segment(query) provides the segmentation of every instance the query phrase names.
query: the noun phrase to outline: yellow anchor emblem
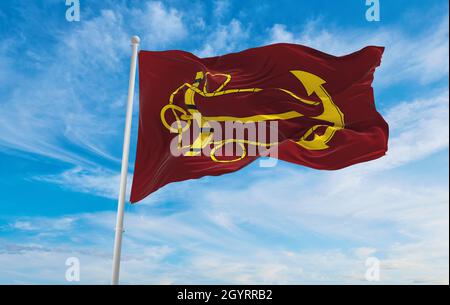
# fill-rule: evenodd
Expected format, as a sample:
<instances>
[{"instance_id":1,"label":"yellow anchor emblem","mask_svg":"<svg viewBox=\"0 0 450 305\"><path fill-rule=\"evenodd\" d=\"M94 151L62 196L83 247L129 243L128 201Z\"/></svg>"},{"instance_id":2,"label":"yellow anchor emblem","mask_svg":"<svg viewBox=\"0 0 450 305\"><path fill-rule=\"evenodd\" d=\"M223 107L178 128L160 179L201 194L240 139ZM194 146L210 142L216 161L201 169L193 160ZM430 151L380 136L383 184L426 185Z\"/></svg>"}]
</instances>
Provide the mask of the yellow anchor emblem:
<instances>
[{"instance_id":1,"label":"yellow anchor emblem","mask_svg":"<svg viewBox=\"0 0 450 305\"><path fill-rule=\"evenodd\" d=\"M245 144L270 148L279 142L266 143L241 139L228 139L217 141L213 141L213 131L211 127L211 122L237 122L244 123L281 120L288 120L305 116L297 111L290 111L281 113L256 115L244 117L222 116L202 116L196 106L195 99L196 94L206 98L231 94L258 92L265 89L261 88L224 89L231 80L231 74L216 74L197 72L193 83L184 83L170 95L169 103L162 108L160 115L162 123L170 132L178 134L178 148L187 148L182 146L182 135L189 129L193 122L202 130L192 144L188 145L189 151L184 152L184 156L195 156L200 155L203 148L213 145L210 155L211 159L216 162L233 162L243 159L246 155ZM294 70L289 72L302 83L308 95L316 94L322 103L323 110L321 114L312 118L331 123L331 125L315 125L307 130L295 143L309 150L323 150L329 148L327 144L333 137L337 131L345 127L344 115L333 101L330 95L323 86L326 81L311 73L298 70ZM231 160L218 160L215 155L216 151L228 143L235 143L240 146L243 152L238 158ZM226 77L225 81L214 91L208 93L207 86L207 75ZM317 106L321 103L301 98L291 91L281 88L276 88L302 103ZM185 88L184 101L186 109L174 104L175 96ZM168 124L165 113L170 110L175 118L176 124ZM325 128L324 132L320 135L314 132L321 127ZM199 89L202 79L205 79L203 89Z\"/></svg>"}]
</instances>

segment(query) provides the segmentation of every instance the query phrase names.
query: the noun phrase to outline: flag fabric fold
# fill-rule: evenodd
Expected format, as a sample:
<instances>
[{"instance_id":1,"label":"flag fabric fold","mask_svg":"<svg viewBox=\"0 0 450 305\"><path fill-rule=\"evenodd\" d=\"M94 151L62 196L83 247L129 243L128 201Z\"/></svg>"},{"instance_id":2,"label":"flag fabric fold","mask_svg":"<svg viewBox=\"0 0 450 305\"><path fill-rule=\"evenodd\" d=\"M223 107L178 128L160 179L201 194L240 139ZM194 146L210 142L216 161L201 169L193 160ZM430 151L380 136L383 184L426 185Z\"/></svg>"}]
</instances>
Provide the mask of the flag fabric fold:
<instances>
[{"instance_id":1,"label":"flag fabric fold","mask_svg":"<svg viewBox=\"0 0 450 305\"><path fill-rule=\"evenodd\" d=\"M168 183L198 178L208 175L220 175L238 170L264 155L316 169L334 170L381 157L387 152L388 125L376 110L372 85L375 70L380 64L384 48L371 46L346 56L336 57L304 46L291 44L275 44L216 57L199 58L190 53L181 51L141 51L139 55L139 69L140 97L138 139L134 173L130 202L137 202Z\"/></svg>"}]
</instances>

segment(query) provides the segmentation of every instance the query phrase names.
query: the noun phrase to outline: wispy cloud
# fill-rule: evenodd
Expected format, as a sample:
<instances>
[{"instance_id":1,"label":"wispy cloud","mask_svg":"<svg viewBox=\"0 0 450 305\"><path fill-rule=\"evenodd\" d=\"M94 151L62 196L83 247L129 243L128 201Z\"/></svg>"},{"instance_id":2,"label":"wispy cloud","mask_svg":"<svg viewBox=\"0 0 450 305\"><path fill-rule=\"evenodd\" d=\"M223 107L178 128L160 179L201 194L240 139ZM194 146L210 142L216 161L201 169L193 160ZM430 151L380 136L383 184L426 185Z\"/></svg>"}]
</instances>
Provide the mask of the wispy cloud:
<instances>
[{"instance_id":1,"label":"wispy cloud","mask_svg":"<svg viewBox=\"0 0 450 305\"><path fill-rule=\"evenodd\" d=\"M229 24L219 24L216 30L209 34L203 46L197 51L194 52L201 57L208 57L218 55L220 55L238 50L244 48L245 42L249 35L249 29L244 27L238 19L232 19Z\"/></svg>"},{"instance_id":2,"label":"wispy cloud","mask_svg":"<svg viewBox=\"0 0 450 305\"><path fill-rule=\"evenodd\" d=\"M86 169L79 167L75 167L57 175L37 176L33 178L36 180L55 184L64 188L78 192L93 194L111 199L117 199L120 176L118 172L111 171L102 168ZM129 195L130 188L130 184L127 184L128 189L127 192ZM131 174L127 179L131 181Z\"/></svg>"},{"instance_id":3,"label":"wispy cloud","mask_svg":"<svg viewBox=\"0 0 450 305\"><path fill-rule=\"evenodd\" d=\"M429 155L447 148L449 144L449 131L447 127L449 126L449 92L446 90L417 99L411 102L406 102L400 103L387 111L386 118L390 125L391 129L390 149L386 158L372 164L371 168L385 169L405 164L409 162L423 158Z\"/></svg>"},{"instance_id":4,"label":"wispy cloud","mask_svg":"<svg viewBox=\"0 0 450 305\"><path fill-rule=\"evenodd\" d=\"M144 46L153 47L157 47L166 46L171 44L186 37L188 30L183 20L183 15L179 10L165 6L162 2L147 2L142 9L132 9L131 12L132 18L136 21L132 26L137 33L142 33L143 42L145 42Z\"/></svg>"},{"instance_id":5,"label":"wispy cloud","mask_svg":"<svg viewBox=\"0 0 450 305\"><path fill-rule=\"evenodd\" d=\"M5 56L0 63L8 71L1 71L10 77L15 77L20 86L15 87L0 104L2 115L0 119L0 145L9 149L15 149L41 155L63 161L76 166L87 166L94 167L102 161L118 162L120 158L120 147L117 143L123 129L123 107L126 95L128 68L129 43L130 29L134 27L146 33L145 39L151 47L166 46L184 37L188 33L179 11L154 1L143 4L141 8L129 9L125 6L101 10L98 15L84 21L72 30L62 33L55 31L54 35L58 38L57 44L50 49L51 55L44 58L43 64L46 68L27 75L18 75L13 71L8 59L18 54L6 54L6 46L10 41L2 41ZM132 17L135 22L131 26L125 23L123 19ZM49 48L35 52L48 52Z\"/></svg>"},{"instance_id":6,"label":"wispy cloud","mask_svg":"<svg viewBox=\"0 0 450 305\"><path fill-rule=\"evenodd\" d=\"M230 1L231 0L214 0L214 6L213 13L214 17L221 19L225 14L226 15L230 9L232 4Z\"/></svg>"},{"instance_id":7,"label":"wispy cloud","mask_svg":"<svg viewBox=\"0 0 450 305\"><path fill-rule=\"evenodd\" d=\"M449 37L449 18L448 14L430 23L430 27L414 36L406 33L397 27L382 28L376 31L335 28L331 30L324 29L320 20L312 21L301 32L294 32L289 30L285 24L275 24L270 28L267 43L286 42L303 44L334 55L343 55L351 53L368 45L376 45L387 46L383 59L383 63L376 78L384 85L389 85L403 81L410 80L424 84L428 84L448 76L449 68L449 47L448 43Z\"/></svg>"},{"instance_id":8,"label":"wispy cloud","mask_svg":"<svg viewBox=\"0 0 450 305\"><path fill-rule=\"evenodd\" d=\"M343 177L341 173L326 174L292 171L286 168L267 177L252 177L253 181L237 189L220 187L210 183L206 186L196 185L197 192L177 201L180 206L172 209L170 202L142 204L127 209L125 229L123 273L122 278L125 283L342 283L364 283L365 259L369 256L379 257L382 265L382 283L448 283L448 209L448 189L444 186L432 186L433 181L423 184L372 174L352 181L350 176ZM25 257L39 257L50 272L47 277L40 275L40 279L45 282L57 281L65 258L72 256L81 257L83 283L106 283L110 274L110 250L115 218L114 212L101 212L50 219L21 219L13 221L10 226L27 234L0 252L0 261L6 267ZM50 237L40 234L42 226L57 228L61 236L71 236L71 242L55 244ZM20 263L24 269L32 267L35 259ZM16 270L5 268L1 274L6 277ZM221 185L231 182L230 178L222 181ZM28 274L29 281L35 280Z\"/></svg>"},{"instance_id":9,"label":"wispy cloud","mask_svg":"<svg viewBox=\"0 0 450 305\"><path fill-rule=\"evenodd\" d=\"M105 91L114 90L112 86L96 86L93 82L101 83L108 73L117 73L126 44L125 34L120 27L121 18L111 11L102 11L101 15L93 20L84 22L82 27L61 38L61 43L57 47L53 59L47 63L47 69L29 77L23 76L20 80L21 85L15 88L7 100L2 101L0 108L3 114L0 120L0 143L4 146L42 155L73 164L93 164L89 153L114 160L104 145L116 136L116 132L119 122L112 117L104 117L103 114L109 111L112 103ZM85 151L84 157L77 151L76 147ZM105 73L97 74L100 69Z\"/></svg>"}]
</instances>

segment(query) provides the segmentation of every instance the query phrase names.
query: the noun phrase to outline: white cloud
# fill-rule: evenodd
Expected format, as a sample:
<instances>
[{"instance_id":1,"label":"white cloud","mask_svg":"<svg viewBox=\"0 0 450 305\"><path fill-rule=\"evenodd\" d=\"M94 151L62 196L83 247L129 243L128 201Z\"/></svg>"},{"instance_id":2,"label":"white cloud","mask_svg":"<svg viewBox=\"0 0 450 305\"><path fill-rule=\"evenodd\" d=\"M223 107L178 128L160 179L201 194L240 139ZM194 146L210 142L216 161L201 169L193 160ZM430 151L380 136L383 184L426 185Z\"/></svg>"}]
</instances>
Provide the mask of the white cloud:
<instances>
[{"instance_id":1,"label":"white cloud","mask_svg":"<svg viewBox=\"0 0 450 305\"><path fill-rule=\"evenodd\" d=\"M144 9L138 9L132 10L132 18L137 21L134 26L135 30L144 34L143 41L142 39L144 45L153 46L164 46L177 41L186 37L188 31L183 21L182 15L180 11L176 9L166 7L162 2L147 2Z\"/></svg>"},{"instance_id":2,"label":"white cloud","mask_svg":"<svg viewBox=\"0 0 450 305\"><path fill-rule=\"evenodd\" d=\"M166 46L184 37L188 33L180 12L160 2L145 2L141 8L129 9L125 6L118 6L100 11L99 15L83 21L71 30L63 33L56 31L52 33L58 42L51 48L42 49L36 48L32 53L33 58L40 57L44 58L40 64L46 69L38 69L33 73L22 75L15 72L9 62L13 52L6 53L12 40L1 41L0 53L5 55L0 61L0 66L9 70L0 72L15 80L9 82L21 85L4 87L10 89L5 100L0 101L0 146L3 150L12 149L41 155L83 167L96 168L99 162L107 161L117 165L120 161L121 145L116 144L122 140L124 109L118 100L125 101L126 95L130 48L129 43L131 28L135 28L146 33L145 44L153 47ZM130 18L136 21L131 25L124 21Z\"/></svg>"},{"instance_id":3,"label":"white cloud","mask_svg":"<svg viewBox=\"0 0 450 305\"><path fill-rule=\"evenodd\" d=\"M101 67L108 67L108 69L117 69L124 54L128 51L129 39L124 29L123 20L123 16L119 13L109 9L100 11L100 15L90 20L83 21L82 26L63 36L58 52L60 56L69 59L66 61L57 63L68 65L76 69L84 69L76 72L86 73L85 69L90 69L94 66Z\"/></svg>"},{"instance_id":4,"label":"white cloud","mask_svg":"<svg viewBox=\"0 0 450 305\"><path fill-rule=\"evenodd\" d=\"M391 167L401 165L413 160L417 160L433 153L447 148L449 144L449 94L446 90L435 95L413 101L408 103L401 103L388 111L386 115L386 120L390 123L392 136L390 143L391 148L386 158L377 164L377 166Z\"/></svg>"},{"instance_id":5,"label":"white cloud","mask_svg":"<svg viewBox=\"0 0 450 305\"><path fill-rule=\"evenodd\" d=\"M294 38L294 34L286 29L286 26L282 24L274 24L270 30L270 38L269 43L300 43L300 39L298 39L298 40Z\"/></svg>"},{"instance_id":6,"label":"white cloud","mask_svg":"<svg viewBox=\"0 0 450 305\"><path fill-rule=\"evenodd\" d=\"M288 171L257 180L238 189L228 189L212 184L198 189L197 196L186 196L180 203L184 208L172 209L167 202L162 205L139 205L127 208L122 270L123 283L259 283L264 284L297 283L367 283L364 279L366 257L377 256L381 262L381 283L448 283L448 187L432 186L433 181L421 186L413 182L368 175L360 182L344 189L334 183L335 179L327 174L298 173ZM10 278L27 282L61 283L64 259L70 256L80 257L82 264L82 283L105 283L109 280L111 264L110 255L115 217L114 212L100 212L65 217L69 222L58 219L31 218L15 220L10 227L32 233L25 239L3 244L7 247L0 250L0 263L4 266L0 282ZM57 228L58 236L70 236L71 242L54 244L51 237L40 234L40 227ZM36 267L38 257L40 262L39 270L46 269L46 273L33 274L30 270ZM20 269L9 267L20 263Z\"/></svg>"},{"instance_id":7,"label":"white cloud","mask_svg":"<svg viewBox=\"0 0 450 305\"><path fill-rule=\"evenodd\" d=\"M120 181L120 172L96 166L89 166L85 167L79 166L75 166L75 167L57 174L36 176L33 177L33 180L51 183L72 191L90 194L110 199L117 200ZM179 194L179 198L163 189L160 191L142 200L141 203L153 204L157 202L161 202L168 199L173 200L182 198L183 192L190 188L186 185L183 184L175 186L176 190L176 194ZM132 174L128 174L126 194L126 199L129 199L132 183Z\"/></svg>"},{"instance_id":8,"label":"white cloud","mask_svg":"<svg viewBox=\"0 0 450 305\"><path fill-rule=\"evenodd\" d=\"M64 188L66 188L80 192L93 194L107 198L114 199L118 199L118 193L120 177L120 174L115 172L100 168L94 169L84 169L80 167L76 167L57 175L37 176L34 179L59 185ZM130 189L130 184L128 184L128 194ZM131 174L127 179L131 181Z\"/></svg>"},{"instance_id":9,"label":"white cloud","mask_svg":"<svg viewBox=\"0 0 450 305\"><path fill-rule=\"evenodd\" d=\"M46 232L65 231L73 228L72 226L75 221L75 218L69 217L65 217L54 219L43 218L39 218L35 217L30 219L18 220L12 223L10 227L12 229L22 230L27 231L34 231L40 233Z\"/></svg>"},{"instance_id":10,"label":"white cloud","mask_svg":"<svg viewBox=\"0 0 450 305\"><path fill-rule=\"evenodd\" d=\"M421 159L448 148L449 142L449 97L447 89L443 91L428 95L409 102L403 102L396 105L386 111L385 118L390 127L389 149L386 156L374 162L360 164L347 170L363 173L374 170L379 171L394 168Z\"/></svg>"},{"instance_id":11,"label":"white cloud","mask_svg":"<svg viewBox=\"0 0 450 305\"><path fill-rule=\"evenodd\" d=\"M227 53L241 50L245 44L245 40L249 37L249 28L244 28L240 21L236 19L232 19L229 24L225 25L218 25L216 30L209 34L205 40L205 44L201 48L201 49L195 52L198 56L203 57L208 57L217 55L221 55Z\"/></svg>"},{"instance_id":12,"label":"white cloud","mask_svg":"<svg viewBox=\"0 0 450 305\"><path fill-rule=\"evenodd\" d=\"M360 247L362 248L358 248L354 251L356 256L362 259L365 259L375 254L376 253L376 249L368 247Z\"/></svg>"},{"instance_id":13,"label":"white cloud","mask_svg":"<svg viewBox=\"0 0 450 305\"><path fill-rule=\"evenodd\" d=\"M109 10L105 10L96 18L83 22L82 26L70 33L62 36L51 62L47 63L46 69L29 76L20 76L21 86L16 87L0 105L2 116L0 120L0 145L46 156L74 164L94 164L88 154L117 161L108 151L107 142L114 139L120 123L117 117L103 115L110 111L108 92L113 95L121 92L103 80L106 74L114 75L121 72L121 63L127 49L127 39L121 25L122 21L120 16ZM82 156L73 149L66 148L71 144L88 153Z\"/></svg>"},{"instance_id":14,"label":"white cloud","mask_svg":"<svg viewBox=\"0 0 450 305\"><path fill-rule=\"evenodd\" d=\"M270 37L267 42L272 43L283 42L303 44L334 55L345 55L356 51L368 45L377 45L386 46L382 64L376 77L384 85L390 85L400 81L411 80L424 84L428 84L448 76L449 68L449 48L448 44L449 36L449 18L447 14L436 22L431 22L430 27L417 35L411 36L395 27L383 28L375 32L370 30L350 30L335 28L328 30L323 28L320 20L311 22L305 26L305 29L297 33L288 30L284 24L276 24L268 30Z\"/></svg>"},{"instance_id":15,"label":"white cloud","mask_svg":"<svg viewBox=\"0 0 450 305\"><path fill-rule=\"evenodd\" d=\"M229 0L215 0L214 3L213 15L217 18L221 18L228 13L229 10L231 6L231 4Z\"/></svg>"}]
</instances>

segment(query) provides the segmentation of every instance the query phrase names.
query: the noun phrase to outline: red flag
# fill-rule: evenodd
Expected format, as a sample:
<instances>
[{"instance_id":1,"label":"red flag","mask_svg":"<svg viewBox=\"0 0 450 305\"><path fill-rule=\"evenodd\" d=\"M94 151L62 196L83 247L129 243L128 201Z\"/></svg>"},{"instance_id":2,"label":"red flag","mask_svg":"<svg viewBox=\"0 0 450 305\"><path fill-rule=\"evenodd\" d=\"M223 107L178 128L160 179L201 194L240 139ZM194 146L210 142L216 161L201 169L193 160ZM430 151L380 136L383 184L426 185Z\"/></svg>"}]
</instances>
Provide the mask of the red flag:
<instances>
[{"instance_id":1,"label":"red flag","mask_svg":"<svg viewBox=\"0 0 450 305\"><path fill-rule=\"evenodd\" d=\"M379 158L387 152L388 126L375 107L372 85L374 70L379 66L384 47L368 47L347 56L335 57L304 46L291 44L275 44L217 57L201 58L183 51L169 51L159 52L141 51L139 55L140 109L137 151L131 195L131 202L137 202L168 183L236 171L263 155L267 154L278 159L318 169L335 170L357 163ZM276 140L271 137L275 132Z\"/></svg>"}]
</instances>

